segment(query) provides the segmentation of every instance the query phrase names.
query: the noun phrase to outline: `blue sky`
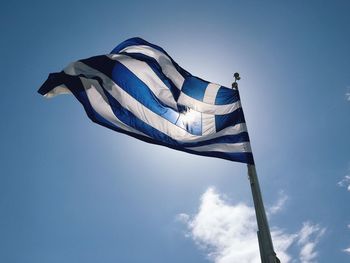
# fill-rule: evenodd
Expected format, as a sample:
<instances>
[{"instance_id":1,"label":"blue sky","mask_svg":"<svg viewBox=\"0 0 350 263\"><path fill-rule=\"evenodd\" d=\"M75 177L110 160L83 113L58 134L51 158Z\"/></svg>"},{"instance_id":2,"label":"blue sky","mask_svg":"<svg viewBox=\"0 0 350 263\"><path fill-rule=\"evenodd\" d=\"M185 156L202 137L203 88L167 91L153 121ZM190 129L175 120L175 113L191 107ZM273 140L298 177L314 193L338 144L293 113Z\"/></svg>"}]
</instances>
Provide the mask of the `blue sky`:
<instances>
[{"instance_id":1,"label":"blue sky","mask_svg":"<svg viewBox=\"0 0 350 263\"><path fill-rule=\"evenodd\" d=\"M235 70L241 73L240 91L270 225L274 232L274 240L285 262L349 262L350 258L350 138L350 3L345 1L194 1L8 1L2 4L0 20L1 35L0 64L2 83L0 101L1 118L0 181L0 261L17 263L44 262L168 262L199 263L256 262L255 220L252 211L252 203L245 165L218 159L196 156L145 143L109 130L90 122L79 103L71 96L60 96L50 101L35 93L49 73L59 71L72 61L109 52L118 44L128 38L138 36L161 46L183 67L194 75L227 86L231 84Z\"/></svg>"}]
</instances>

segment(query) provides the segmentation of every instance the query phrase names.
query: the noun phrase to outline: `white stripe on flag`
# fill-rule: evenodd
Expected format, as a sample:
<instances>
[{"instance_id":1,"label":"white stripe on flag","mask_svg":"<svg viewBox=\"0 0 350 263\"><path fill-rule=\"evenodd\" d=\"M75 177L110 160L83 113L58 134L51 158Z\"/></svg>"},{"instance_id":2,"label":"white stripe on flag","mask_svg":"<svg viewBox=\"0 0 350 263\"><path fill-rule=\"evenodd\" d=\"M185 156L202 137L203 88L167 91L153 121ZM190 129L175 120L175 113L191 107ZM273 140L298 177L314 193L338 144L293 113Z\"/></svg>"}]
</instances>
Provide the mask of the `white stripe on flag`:
<instances>
[{"instance_id":1,"label":"white stripe on flag","mask_svg":"<svg viewBox=\"0 0 350 263\"><path fill-rule=\"evenodd\" d=\"M231 143L233 144L225 143L212 144L208 145L195 147L186 147L186 149L192 150L200 152L212 151L221 152L235 153L236 152L251 152L250 142L243 142L241 143Z\"/></svg>"},{"instance_id":2,"label":"white stripe on flag","mask_svg":"<svg viewBox=\"0 0 350 263\"><path fill-rule=\"evenodd\" d=\"M215 101L218 91L221 86L217 84L211 83L209 83L205 91L204 97L202 102L210 104L215 105Z\"/></svg>"},{"instance_id":3,"label":"white stripe on flag","mask_svg":"<svg viewBox=\"0 0 350 263\"><path fill-rule=\"evenodd\" d=\"M245 123L240 123L233 126L230 126L213 134L207 135L208 136L203 136L201 137L206 139L200 139L194 141L202 141L212 139L223 136L236 135L243 132L247 132L247 128Z\"/></svg>"},{"instance_id":4,"label":"white stripe on flag","mask_svg":"<svg viewBox=\"0 0 350 263\"><path fill-rule=\"evenodd\" d=\"M211 114L202 113L202 135L207 135L212 134L216 132L215 117L215 115Z\"/></svg>"},{"instance_id":5,"label":"white stripe on flag","mask_svg":"<svg viewBox=\"0 0 350 263\"><path fill-rule=\"evenodd\" d=\"M144 62L130 57L125 55L115 54L109 54L108 57L121 63L137 76L140 80L146 84L159 100L161 100L164 104L169 106L174 109L177 109L177 104L171 92L167 86L163 82L154 72L149 66L148 64Z\"/></svg>"},{"instance_id":6,"label":"white stripe on flag","mask_svg":"<svg viewBox=\"0 0 350 263\"><path fill-rule=\"evenodd\" d=\"M216 132L216 130L215 115L211 114L202 113L202 135L206 135L211 134ZM204 103L215 105L215 101L218 91L221 86L217 84L211 83L209 83L206 89L203 100Z\"/></svg>"},{"instance_id":7,"label":"white stripe on flag","mask_svg":"<svg viewBox=\"0 0 350 263\"><path fill-rule=\"evenodd\" d=\"M191 97L182 92L181 93L178 100L179 105L180 104L186 106L200 112L208 114L218 115L222 115L230 113L241 107L241 105L240 101L235 102L230 104L222 105L213 105L202 102Z\"/></svg>"},{"instance_id":8,"label":"white stripe on flag","mask_svg":"<svg viewBox=\"0 0 350 263\"><path fill-rule=\"evenodd\" d=\"M54 88L44 95L44 97L49 98L55 97L55 96L63 94L71 94L71 91L66 87L67 86L63 84Z\"/></svg>"},{"instance_id":9,"label":"white stripe on flag","mask_svg":"<svg viewBox=\"0 0 350 263\"><path fill-rule=\"evenodd\" d=\"M143 45L135 45L133 46L129 46L120 51L119 53L123 52L130 53L140 53L148 56L153 58L157 61L161 68L163 73L170 79L180 91L184 82L184 78L177 70L173 64L170 58L165 54L149 46Z\"/></svg>"},{"instance_id":10,"label":"white stripe on flag","mask_svg":"<svg viewBox=\"0 0 350 263\"><path fill-rule=\"evenodd\" d=\"M91 105L96 112L104 118L119 128L131 132L142 135L148 137L147 135L125 124L116 117L107 101L107 99L102 88L96 80L88 79L83 77L79 77L83 85L88 98Z\"/></svg>"}]
</instances>

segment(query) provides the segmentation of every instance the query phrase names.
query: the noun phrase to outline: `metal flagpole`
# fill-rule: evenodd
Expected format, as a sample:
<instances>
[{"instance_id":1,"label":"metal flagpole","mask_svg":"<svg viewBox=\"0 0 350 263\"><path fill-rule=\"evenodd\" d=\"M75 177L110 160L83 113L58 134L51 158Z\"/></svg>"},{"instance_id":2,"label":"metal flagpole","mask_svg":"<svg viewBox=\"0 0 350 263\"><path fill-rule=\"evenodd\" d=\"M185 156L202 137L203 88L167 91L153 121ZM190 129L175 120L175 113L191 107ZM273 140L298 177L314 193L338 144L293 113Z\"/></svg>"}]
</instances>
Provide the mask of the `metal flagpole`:
<instances>
[{"instance_id":1,"label":"metal flagpole","mask_svg":"<svg viewBox=\"0 0 350 263\"><path fill-rule=\"evenodd\" d=\"M247 165L248 171L248 175L249 177L254 204L257 221L258 226L258 230L257 234L259 243L260 254L262 263L278 263L280 262L275 253L274 250L268 223L266 216L259 184L256 171L255 165L249 164Z\"/></svg>"},{"instance_id":2,"label":"metal flagpole","mask_svg":"<svg viewBox=\"0 0 350 263\"><path fill-rule=\"evenodd\" d=\"M280 263L280 260L278 259L274 250L268 223L265 211L261 193L259 183L257 176L255 165L251 164L247 164L248 171L248 175L250 183L254 204L258 228L257 236L258 236L259 247L261 259L261 263ZM232 88L238 89L237 80L240 80L240 77L238 73L235 73L234 76L235 80L232 84Z\"/></svg>"}]
</instances>

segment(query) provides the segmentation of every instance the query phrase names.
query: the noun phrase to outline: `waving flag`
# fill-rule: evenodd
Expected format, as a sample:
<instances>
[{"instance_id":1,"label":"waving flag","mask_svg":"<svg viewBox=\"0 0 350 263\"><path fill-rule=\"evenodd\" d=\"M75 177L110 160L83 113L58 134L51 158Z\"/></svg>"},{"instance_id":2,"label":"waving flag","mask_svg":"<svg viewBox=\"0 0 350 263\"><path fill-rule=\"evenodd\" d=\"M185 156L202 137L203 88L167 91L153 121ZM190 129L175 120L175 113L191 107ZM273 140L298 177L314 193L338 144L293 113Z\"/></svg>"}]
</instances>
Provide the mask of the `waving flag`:
<instances>
[{"instance_id":1,"label":"waving flag","mask_svg":"<svg viewBox=\"0 0 350 263\"><path fill-rule=\"evenodd\" d=\"M81 103L90 119L99 124L119 132L124 133L144 141L199 155L216 157L250 164L254 163L238 90L211 83L194 76L179 66L163 49L140 38L132 38L118 45L110 54L97 56L71 63L62 72L50 74L48 78L38 92L46 97L50 97L64 93L72 93Z\"/></svg>"}]
</instances>

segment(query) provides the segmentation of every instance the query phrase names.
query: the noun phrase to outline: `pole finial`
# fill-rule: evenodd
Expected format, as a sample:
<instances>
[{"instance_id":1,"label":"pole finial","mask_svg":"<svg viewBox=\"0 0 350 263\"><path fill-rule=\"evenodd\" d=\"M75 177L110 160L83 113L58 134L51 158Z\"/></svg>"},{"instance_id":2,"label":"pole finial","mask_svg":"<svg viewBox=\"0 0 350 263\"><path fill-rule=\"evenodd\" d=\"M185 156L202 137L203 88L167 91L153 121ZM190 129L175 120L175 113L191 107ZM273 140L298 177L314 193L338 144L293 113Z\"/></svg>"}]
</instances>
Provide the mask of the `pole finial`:
<instances>
[{"instance_id":1,"label":"pole finial","mask_svg":"<svg viewBox=\"0 0 350 263\"><path fill-rule=\"evenodd\" d=\"M234 74L234 79L235 79L233 83L232 84L232 89L237 89L238 88L238 84L237 81L241 79L239 73L237 72L235 73Z\"/></svg>"}]
</instances>

